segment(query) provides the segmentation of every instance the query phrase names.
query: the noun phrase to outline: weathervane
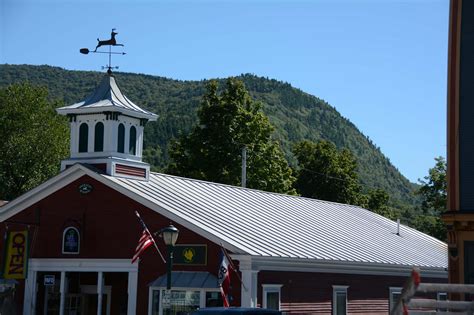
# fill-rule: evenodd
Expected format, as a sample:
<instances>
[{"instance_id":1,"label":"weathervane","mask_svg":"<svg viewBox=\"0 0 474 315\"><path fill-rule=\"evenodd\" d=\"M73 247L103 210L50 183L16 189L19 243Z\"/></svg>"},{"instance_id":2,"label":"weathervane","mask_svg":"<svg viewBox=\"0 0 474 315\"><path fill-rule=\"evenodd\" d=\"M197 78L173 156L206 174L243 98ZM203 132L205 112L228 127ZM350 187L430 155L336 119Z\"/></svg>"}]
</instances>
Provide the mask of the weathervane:
<instances>
[{"instance_id":1,"label":"weathervane","mask_svg":"<svg viewBox=\"0 0 474 315\"><path fill-rule=\"evenodd\" d=\"M109 61L108 65L102 67L102 69L108 69L107 73L110 73L112 69L118 69L119 67L117 66L113 67L111 63L111 57L113 54L124 55L127 53L123 52L113 52L111 49L112 46L125 46L122 44L117 44L115 37L115 36L119 33L115 32L116 28L113 28L111 34L111 38L108 40L101 40L97 38L98 43L94 51L91 51L87 48L82 48L80 49L80 53L85 54L93 53L97 53L108 54L109 56ZM109 46L109 51L107 52L101 51L97 51L97 49L102 46Z\"/></svg>"}]
</instances>

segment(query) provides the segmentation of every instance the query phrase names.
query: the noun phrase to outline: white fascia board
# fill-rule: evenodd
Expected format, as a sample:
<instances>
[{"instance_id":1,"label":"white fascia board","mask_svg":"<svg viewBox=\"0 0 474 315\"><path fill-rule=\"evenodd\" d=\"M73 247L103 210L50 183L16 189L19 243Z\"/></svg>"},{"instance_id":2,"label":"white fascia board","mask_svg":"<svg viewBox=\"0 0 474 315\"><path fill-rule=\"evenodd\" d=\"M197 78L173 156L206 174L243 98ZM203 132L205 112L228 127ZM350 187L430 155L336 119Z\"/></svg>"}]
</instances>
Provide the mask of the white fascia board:
<instances>
[{"instance_id":1,"label":"white fascia board","mask_svg":"<svg viewBox=\"0 0 474 315\"><path fill-rule=\"evenodd\" d=\"M59 174L13 200L2 207L0 207L0 222L2 222L13 216L37 202L62 188L72 182L85 175L86 175L86 168L82 167L81 165L77 164L63 171Z\"/></svg>"},{"instance_id":2,"label":"white fascia board","mask_svg":"<svg viewBox=\"0 0 474 315\"><path fill-rule=\"evenodd\" d=\"M258 271L286 271L309 272L334 273L369 275L398 276L409 277L414 266L404 265L385 264L369 262L356 262L346 261L324 260L272 257L251 256L252 265L252 269ZM419 268L423 277L447 279L449 274L446 269L441 267L431 267L415 266ZM231 255L232 258L239 259L239 255Z\"/></svg>"},{"instance_id":3,"label":"white fascia board","mask_svg":"<svg viewBox=\"0 0 474 315\"><path fill-rule=\"evenodd\" d=\"M130 263L130 259L50 259L37 258L28 260L28 269L36 271L57 271L96 272L100 271L107 272L134 272L138 271L138 263L132 264Z\"/></svg>"},{"instance_id":4,"label":"white fascia board","mask_svg":"<svg viewBox=\"0 0 474 315\"><path fill-rule=\"evenodd\" d=\"M102 113L106 111L119 112L125 115L131 116L135 118L143 118L147 119L151 121L156 121L159 116L153 113L148 113L130 110L125 108L118 107L118 106L109 105L107 106L101 106L93 107L95 106L78 107L72 108L64 107L56 109L57 113L63 115L72 114L81 115L98 113Z\"/></svg>"}]
</instances>

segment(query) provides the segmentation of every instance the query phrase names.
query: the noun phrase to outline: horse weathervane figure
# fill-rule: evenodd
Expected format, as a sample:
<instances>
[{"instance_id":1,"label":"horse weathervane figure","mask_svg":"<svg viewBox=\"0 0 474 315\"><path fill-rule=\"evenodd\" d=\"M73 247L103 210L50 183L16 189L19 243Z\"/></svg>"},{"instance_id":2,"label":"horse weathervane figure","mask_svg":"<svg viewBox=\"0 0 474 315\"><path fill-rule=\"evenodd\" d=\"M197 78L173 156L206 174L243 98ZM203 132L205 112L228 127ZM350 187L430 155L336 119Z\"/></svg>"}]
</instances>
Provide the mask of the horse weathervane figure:
<instances>
[{"instance_id":1,"label":"horse weathervane figure","mask_svg":"<svg viewBox=\"0 0 474 315\"><path fill-rule=\"evenodd\" d=\"M109 56L109 62L107 66L101 68L106 68L108 69L107 73L111 73L111 69L118 69L118 66L112 67L111 62L111 55L113 54L117 54L124 55L127 53L123 52L112 52L111 47L114 46L125 46L122 44L117 44L115 37L115 36L119 33L115 32L116 28L113 28L111 34L111 38L108 40L101 40L97 38L98 43L94 51L91 51L87 48L81 48L80 51L83 54L95 53L99 53L108 54ZM102 46L109 46L109 51L107 52L97 51L97 49Z\"/></svg>"}]
</instances>

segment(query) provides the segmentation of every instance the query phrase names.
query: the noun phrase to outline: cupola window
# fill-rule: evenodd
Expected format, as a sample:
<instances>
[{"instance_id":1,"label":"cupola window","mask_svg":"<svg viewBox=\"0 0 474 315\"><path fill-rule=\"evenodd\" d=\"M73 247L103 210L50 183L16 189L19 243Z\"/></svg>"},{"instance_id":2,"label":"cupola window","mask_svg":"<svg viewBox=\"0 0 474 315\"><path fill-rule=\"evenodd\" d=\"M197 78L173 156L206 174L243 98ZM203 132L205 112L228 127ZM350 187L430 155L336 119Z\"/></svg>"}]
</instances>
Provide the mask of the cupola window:
<instances>
[{"instance_id":1,"label":"cupola window","mask_svg":"<svg viewBox=\"0 0 474 315\"><path fill-rule=\"evenodd\" d=\"M95 138L94 145L94 151L97 152L101 152L103 151L104 137L104 125L102 122L98 122L95 126L95 131L94 140Z\"/></svg>"},{"instance_id":2,"label":"cupola window","mask_svg":"<svg viewBox=\"0 0 474 315\"><path fill-rule=\"evenodd\" d=\"M136 129L133 125L130 129L130 133L129 150L129 154L135 155L136 153Z\"/></svg>"},{"instance_id":3,"label":"cupola window","mask_svg":"<svg viewBox=\"0 0 474 315\"><path fill-rule=\"evenodd\" d=\"M79 132L79 152L87 152L88 148L88 128L89 130L87 123L83 123L80 125Z\"/></svg>"},{"instance_id":4,"label":"cupola window","mask_svg":"<svg viewBox=\"0 0 474 315\"><path fill-rule=\"evenodd\" d=\"M125 128L123 124L119 124L118 129L118 141L117 152L122 153L124 153L125 141Z\"/></svg>"}]
</instances>

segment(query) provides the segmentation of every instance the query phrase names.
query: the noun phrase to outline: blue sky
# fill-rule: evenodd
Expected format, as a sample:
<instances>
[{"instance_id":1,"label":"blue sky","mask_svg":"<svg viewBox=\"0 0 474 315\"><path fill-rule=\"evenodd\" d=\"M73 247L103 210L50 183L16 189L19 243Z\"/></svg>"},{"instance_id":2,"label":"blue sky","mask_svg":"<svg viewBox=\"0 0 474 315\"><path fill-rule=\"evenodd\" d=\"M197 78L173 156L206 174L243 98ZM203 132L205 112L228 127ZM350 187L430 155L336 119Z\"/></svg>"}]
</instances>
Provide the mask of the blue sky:
<instances>
[{"instance_id":1,"label":"blue sky","mask_svg":"<svg viewBox=\"0 0 474 315\"><path fill-rule=\"evenodd\" d=\"M108 62L104 55L81 55L78 51L81 47L95 48L96 38L109 39L111 28L116 28L119 33L117 41L125 44L126 56L115 57L112 63L120 65L120 71L151 74L184 80L197 80L251 73L288 82L306 92L326 100L375 142L398 169L413 182L425 176L434 163L434 157L446 154L446 95L448 24L449 1L425 0L398 1L392 0L277 1L263 0L223 1L95 0L0 0L0 63L17 64L46 64L74 70L98 70Z\"/></svg>"}]
</instances>

